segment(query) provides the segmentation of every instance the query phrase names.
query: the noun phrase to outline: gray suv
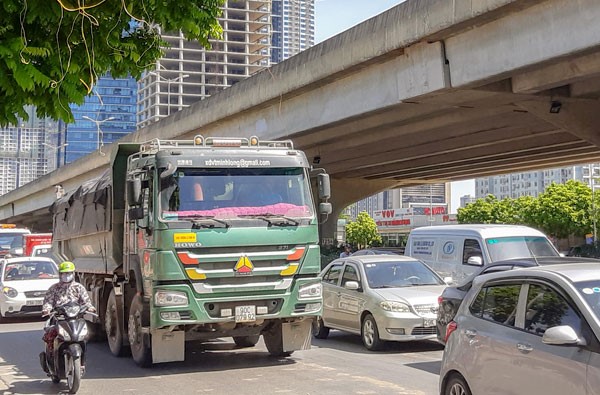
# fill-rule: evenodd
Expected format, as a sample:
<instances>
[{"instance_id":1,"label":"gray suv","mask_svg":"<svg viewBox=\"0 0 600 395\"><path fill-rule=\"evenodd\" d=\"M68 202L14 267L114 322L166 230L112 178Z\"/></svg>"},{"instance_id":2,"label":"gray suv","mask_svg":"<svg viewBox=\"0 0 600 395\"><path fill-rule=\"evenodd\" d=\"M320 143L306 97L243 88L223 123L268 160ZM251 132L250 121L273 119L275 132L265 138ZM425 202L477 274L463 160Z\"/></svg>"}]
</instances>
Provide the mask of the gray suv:
<instances>
[{"instance_id":1,"label":"gray suv","mask_svg":"<svg viewBox=\"0 0 600 395\"><path fill-rule=\"evenodd\" d=\"M448 324L447 339L440 375L440 393L446 395L495 394L600 394L600 263L571 263L543 267L527 268L478 276L467 294L454 319Z\"/></svg>"}]
</instances>

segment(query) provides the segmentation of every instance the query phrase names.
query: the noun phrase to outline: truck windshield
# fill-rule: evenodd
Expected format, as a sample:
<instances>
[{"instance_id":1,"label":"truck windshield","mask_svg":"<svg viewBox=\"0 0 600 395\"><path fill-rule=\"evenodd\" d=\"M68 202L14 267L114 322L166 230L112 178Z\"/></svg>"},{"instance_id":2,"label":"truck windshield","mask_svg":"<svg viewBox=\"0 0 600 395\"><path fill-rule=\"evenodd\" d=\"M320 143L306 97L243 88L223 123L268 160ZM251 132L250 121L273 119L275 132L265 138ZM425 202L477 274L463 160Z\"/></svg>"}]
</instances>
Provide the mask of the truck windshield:
<instances>
[{"instance_id":1,"label":"truck windshield","mask_svg":"<svg viewBox=\"0 0 600 395\"><path fill-rule=\"evenodd\" d=\"M308 181L303 168L290 168L202 169L183 168L178 170L168 179L162 181L161 200L161 218L167 220L187 218L209 218L222 219L245 218L251 216L282 216L296 218L312 217L314 210Z\"/></svg>"},{"instance_id":2,"label":"truck windshield","mask_svg":"<svg viewBox=\"0 0 600 395\"><path fill-rule=\"evenodd\" d=\"M501 237L485 239L490 256L492 262L503 260L518 258L552 256L560 256L547 238L538 236L512 236L510 237Z\"/></svg>"},{"instance_id":3,"label":"truck windshield","mask_svg":"<svg viewBox=\"0 0 600 395\"><path fill-rule=\"evenodd\" d=\"M0 249L8 249L18 247L23 247L23 233L0 233Z\"/></svg>"}]
</instances>

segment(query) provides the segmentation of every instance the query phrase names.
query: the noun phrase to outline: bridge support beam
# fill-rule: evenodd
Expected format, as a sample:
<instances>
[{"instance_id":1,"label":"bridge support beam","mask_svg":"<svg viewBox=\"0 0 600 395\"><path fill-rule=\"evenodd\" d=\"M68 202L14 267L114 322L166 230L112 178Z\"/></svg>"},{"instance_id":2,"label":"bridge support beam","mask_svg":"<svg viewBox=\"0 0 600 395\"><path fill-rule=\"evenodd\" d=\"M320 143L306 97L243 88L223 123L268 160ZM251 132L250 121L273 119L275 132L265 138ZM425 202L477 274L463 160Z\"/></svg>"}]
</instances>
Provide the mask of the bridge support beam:
<instances>
[{"instance_id":1,"label":"bridge support beam","mask_svg":"<svg viewBox=\"0 0 600 395\"><path fill-rule=\"evenodd\" d=\"M566 99L556 98L554 101L554 112L551 112L552 101L529 101L517 103L518 105L539 118L569 133L598 147L600 147L600 117L597 116L600 112L600 101L596 100L578 99Z\"/></svg>"},{"instance_id":2,"label":"bridge support beam","mask_svg":"<svg viewBox=\"0 0 600 395\"><path fill-rule=\"evenodd\" d=\"M338 179L332 178L331 183L332 197L330 200L334 210L327 220L321 225L320 234L322 245L331 245L335 244L338 218L342 211L349 205L353 203L382 191L393 188L398 186L399 182L396 180L370 180L358 178L354 178Z\"/></svg>"}]
</instances>

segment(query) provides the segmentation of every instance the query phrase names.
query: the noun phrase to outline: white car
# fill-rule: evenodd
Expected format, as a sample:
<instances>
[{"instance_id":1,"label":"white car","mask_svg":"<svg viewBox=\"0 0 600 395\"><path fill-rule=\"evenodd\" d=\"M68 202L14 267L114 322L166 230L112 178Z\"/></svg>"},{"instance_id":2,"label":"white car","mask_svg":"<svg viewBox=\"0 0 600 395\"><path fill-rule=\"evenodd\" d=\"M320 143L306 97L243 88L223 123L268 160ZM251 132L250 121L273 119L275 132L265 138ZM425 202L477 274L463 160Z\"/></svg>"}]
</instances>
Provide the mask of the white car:
<instances>
[{"instance_id":1,"label":"white car","mask_svg":"<svg viewBox=\"0 0 600 395\"><path fill-rule=\"evenodd\" d=\"M37 245L32 248L31 256L34 257L42 257L53 258L52 250L52 246L48 244L40 244L42 245Z\"/></svg>"},{"instance_id":2,"label":"white car","mask_svg":"<svg viewBox=\"0 0 600 395\"><path fill-rule=\"evenodd\" d=\"M18 258L9 258L0 260L0 321L4 318L14 316L41 315L43 300L48 289L54 284L58 282L59 275L57 266L52 259L40 257L20 257Z\"/></svg>"}]
</instances>

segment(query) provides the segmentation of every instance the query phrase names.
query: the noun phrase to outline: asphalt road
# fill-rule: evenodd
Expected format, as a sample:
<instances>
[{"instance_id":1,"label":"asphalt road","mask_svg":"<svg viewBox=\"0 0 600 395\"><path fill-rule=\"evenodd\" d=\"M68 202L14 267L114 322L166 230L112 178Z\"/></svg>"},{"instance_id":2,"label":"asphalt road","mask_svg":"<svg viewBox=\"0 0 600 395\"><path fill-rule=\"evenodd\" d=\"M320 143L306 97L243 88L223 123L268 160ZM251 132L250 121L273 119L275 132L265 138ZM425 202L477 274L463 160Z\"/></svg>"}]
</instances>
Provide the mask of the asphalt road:
<instances>
[{"instance_id":1,"label":"asphalt road","mask_svg":"<svg viewBox=\"0 0 600 395\"><path fill-rule=\"evenodd\" d=\"M442 347L434 342L390 343L383 352L368 352L362 345L359 337L332 330L328 340L314 340L312 350L295 352L290 358L277 359L269 356L261 340L254 348L236 349L232 340L227 338L208 343L187 345L186 361L157 365L149 369L138 368L130 358L114 358L105 343L89 343L87 370L78 394L209 394L213 395L226 394L362 394L401 394L422 395L437 394L438 375L442 353ZM66 385L52 383L39 366L38 355L42 348L41 336L43 321L36 319L13 319L7 323L0 324L0 394L49 394L66 393Z\"/></svg>"}]
</instances>

